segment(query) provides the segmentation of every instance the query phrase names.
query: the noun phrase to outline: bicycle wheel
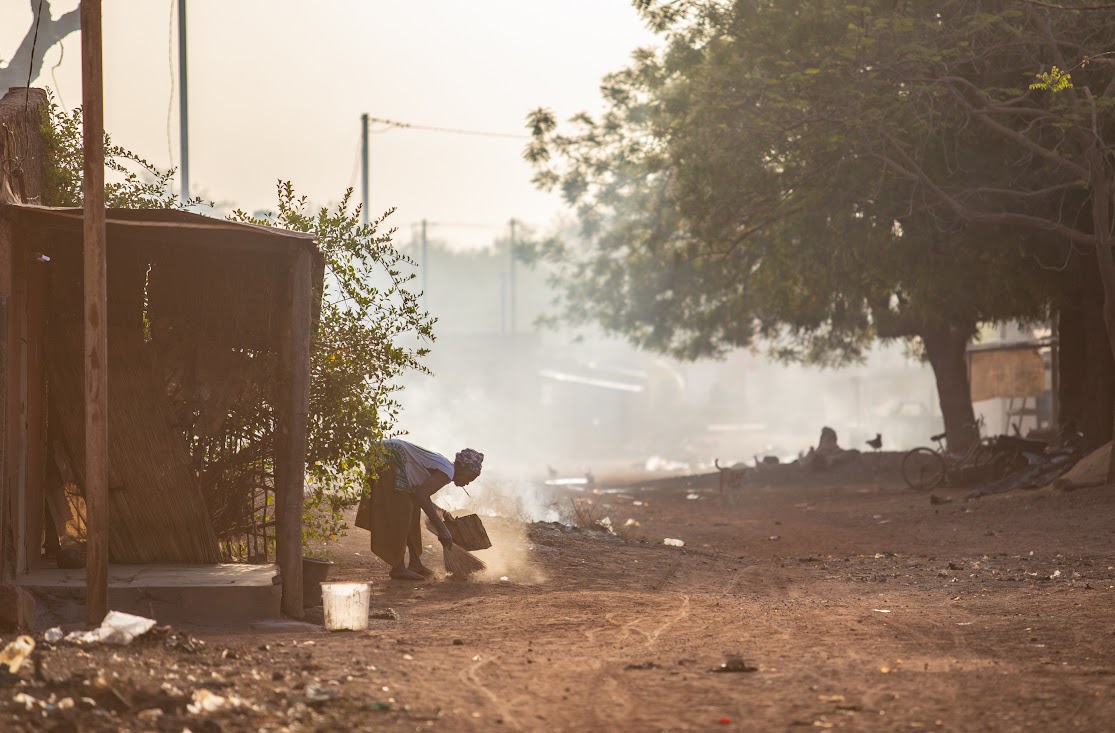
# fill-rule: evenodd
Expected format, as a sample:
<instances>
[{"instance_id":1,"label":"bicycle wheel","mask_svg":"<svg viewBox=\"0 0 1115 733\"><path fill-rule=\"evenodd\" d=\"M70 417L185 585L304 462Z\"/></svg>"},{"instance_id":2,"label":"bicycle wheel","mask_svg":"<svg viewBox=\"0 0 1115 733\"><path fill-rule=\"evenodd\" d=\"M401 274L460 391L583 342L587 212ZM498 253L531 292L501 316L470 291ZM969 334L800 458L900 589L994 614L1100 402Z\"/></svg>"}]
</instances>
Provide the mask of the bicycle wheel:
<instances>
[{"instance_id":1,"label":"bicycle wheel","mask_svg":"<svg viewBox=\"0 0 1115 733\"><path fill-rule=\"evenodd\" d=\"M945 477L946 469L944 461L936 451L925 447L920 447L911 450L904 456L901 467L904 480L912 489L922 491L930 490L941 484Z\"/></svg>"},{"instance_id":2,"label":"bicycle wheel","mask_svg":"<svg viewBox=\"0 0 1115 733\"><path fill-rule=\"evenodd\" d=\"M993 464L996 464L999 456L994 444L991 443L989 439L984 439L975 450L971 460L972 466L977 469L982 469Z\"/></svg>"}]
</instances>

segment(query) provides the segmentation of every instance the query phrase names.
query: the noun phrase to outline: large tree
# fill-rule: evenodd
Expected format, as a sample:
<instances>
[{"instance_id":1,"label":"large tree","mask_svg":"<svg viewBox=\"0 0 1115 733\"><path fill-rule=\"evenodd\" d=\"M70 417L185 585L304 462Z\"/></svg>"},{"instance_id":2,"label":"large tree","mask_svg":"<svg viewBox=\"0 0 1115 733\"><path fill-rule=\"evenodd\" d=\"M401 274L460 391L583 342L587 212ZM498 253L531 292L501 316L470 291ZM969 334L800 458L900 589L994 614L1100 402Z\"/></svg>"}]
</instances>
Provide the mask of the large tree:
<instances>
[{"instance_id":1,"label":"large tree","mask_svg":"<svg viewBox=\"0 0 1115 733\"><path fill-rule=\"evenodd\" d=\"M565 263L567 317L598 322L646 347L694 357L762 339L778 356L828 364L858 358L874 338L917 338L934 370L950 445L960 448L975 436L963 351L981 321L1041 317L1048 299L1044 281L1021 255L1028 244L1004 226L970 227L927 206L915 189L858 148L863 140L879 136L857 107L889 107L905 95L893 82L864 81L862 70L878 63L849 23L863 20L863 8L815 2L636 3L668 42L662 54L638 53L632 66L604 81L609 108L601 120L578 116L575 133L559 133L552 115L542 109L531 116L536 140L526 155L537 165L539 185L559 188L581 214L587 247L552 246L551 258ZM948 169L950 151L927 145L920 155L928 169ZM931 135L927 120L894 119L898 134ZM991 163L994 150L973 145L970 154Z\"/></svg>"}]
</instances>

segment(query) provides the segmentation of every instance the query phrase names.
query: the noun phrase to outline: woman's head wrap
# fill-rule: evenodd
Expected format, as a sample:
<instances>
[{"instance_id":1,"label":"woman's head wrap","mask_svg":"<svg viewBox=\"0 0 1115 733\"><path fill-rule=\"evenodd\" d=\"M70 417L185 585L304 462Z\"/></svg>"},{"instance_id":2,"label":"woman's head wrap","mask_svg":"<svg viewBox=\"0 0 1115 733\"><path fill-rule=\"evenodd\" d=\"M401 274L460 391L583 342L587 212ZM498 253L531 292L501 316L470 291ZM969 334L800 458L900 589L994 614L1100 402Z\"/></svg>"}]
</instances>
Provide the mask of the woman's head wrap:
<instances>
[{"instance_id":1,"label":"woman's head wrap","mask_svg":"<svg viewBox=\"0 0 1115 733\"><path fill-rule=\"evenodd\" d=\"M469 448L465 448L457 453L455 457L455 462L459 468L475 473L478 476L481 472L482 463L484 458L483 454Z\"/></svg>"}]
</instances>

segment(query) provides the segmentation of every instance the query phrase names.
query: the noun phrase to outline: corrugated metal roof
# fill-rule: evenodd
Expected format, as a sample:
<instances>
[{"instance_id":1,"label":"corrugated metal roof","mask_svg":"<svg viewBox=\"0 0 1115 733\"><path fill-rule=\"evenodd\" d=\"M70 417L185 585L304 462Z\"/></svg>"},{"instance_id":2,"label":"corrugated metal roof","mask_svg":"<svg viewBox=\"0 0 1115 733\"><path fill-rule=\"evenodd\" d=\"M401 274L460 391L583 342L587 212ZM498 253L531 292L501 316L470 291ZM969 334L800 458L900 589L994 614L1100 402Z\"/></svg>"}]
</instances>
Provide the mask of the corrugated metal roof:
<instances>
[{"instance_id":1,"label":"corrugated metal roof","mask_svg":"<svg viewBox=\"0 0 1115 733\"><path fill-rule=\"evenodd\" d=\"M106 210L106 226L109 239L117 237L183 244L200 247L235 247L255 250L280 248L305 247L317 252L313 234L292 231L278 228L218 219L186 211L166 209L132 209L110 208ZM0 212L9 213L17 222L50 229L81 238L84 212L81 208L60 208L17 203L0 204ZM199 238L200 232L208 235Z\"/></svg>"}]
</instances>

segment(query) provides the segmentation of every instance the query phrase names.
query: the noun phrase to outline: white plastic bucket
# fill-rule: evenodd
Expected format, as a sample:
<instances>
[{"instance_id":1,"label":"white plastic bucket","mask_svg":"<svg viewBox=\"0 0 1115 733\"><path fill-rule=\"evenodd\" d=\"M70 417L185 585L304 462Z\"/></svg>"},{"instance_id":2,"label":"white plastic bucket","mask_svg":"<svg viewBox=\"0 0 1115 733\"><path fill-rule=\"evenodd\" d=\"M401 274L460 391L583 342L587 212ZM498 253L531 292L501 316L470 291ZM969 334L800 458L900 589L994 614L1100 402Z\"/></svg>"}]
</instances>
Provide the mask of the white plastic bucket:
<instances>
[{"instance_id":1,"label":"white plastic bucket","mask_svg":"<svg viewBox=\"0 0 1115 733\"><path fill-rule=\"evenodd\" d=\"M327 630L365 630L368 626L371 587L370 583L362 582L321 582L324 617L324 625Z\"/></svg>"}]
</instances>

